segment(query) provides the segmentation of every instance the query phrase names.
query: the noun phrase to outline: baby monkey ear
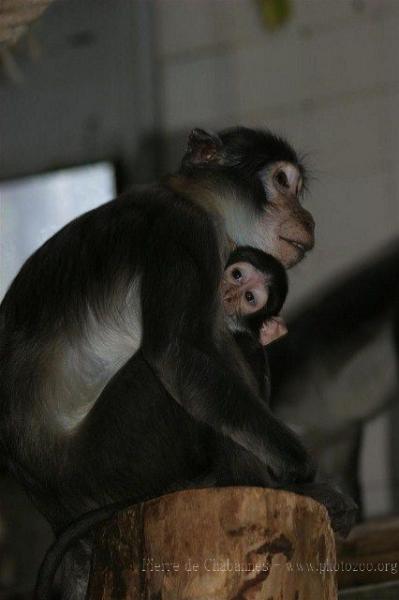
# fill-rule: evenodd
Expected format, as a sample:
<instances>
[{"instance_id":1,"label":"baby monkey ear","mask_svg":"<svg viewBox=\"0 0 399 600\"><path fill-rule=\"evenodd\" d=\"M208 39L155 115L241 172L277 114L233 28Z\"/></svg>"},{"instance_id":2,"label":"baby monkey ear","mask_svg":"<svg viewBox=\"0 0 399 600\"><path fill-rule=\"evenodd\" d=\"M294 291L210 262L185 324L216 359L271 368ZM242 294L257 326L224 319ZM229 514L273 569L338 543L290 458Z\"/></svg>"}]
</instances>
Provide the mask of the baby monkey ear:
<instances>
[{"instance_id":1,"label":"baby monkey ear","mask_svg":"<svg viewBox=\"0 0 399 600\"><path fill-rule=\"evenodd\" d=\"M288 331L287 327L284 321L281 317L271 317L264 322L260 330L259 336L259 340L262 346L266 346L286 335Z\"/></svg>"},{"instance_id":2,"label":"baby monkey ear","mask_svg":"<svg viewBox=\"0 0 399 600\"><path fill-rule=\"evenodd\" d=\"M192 130L189 136L186 153L183 158L182 165L185 166L206 166L213 163L214 164L220 163L221 159L221 152L223 145L222 141L219 136L215 133L196 128Z\"/></svg>"}]
</instances>

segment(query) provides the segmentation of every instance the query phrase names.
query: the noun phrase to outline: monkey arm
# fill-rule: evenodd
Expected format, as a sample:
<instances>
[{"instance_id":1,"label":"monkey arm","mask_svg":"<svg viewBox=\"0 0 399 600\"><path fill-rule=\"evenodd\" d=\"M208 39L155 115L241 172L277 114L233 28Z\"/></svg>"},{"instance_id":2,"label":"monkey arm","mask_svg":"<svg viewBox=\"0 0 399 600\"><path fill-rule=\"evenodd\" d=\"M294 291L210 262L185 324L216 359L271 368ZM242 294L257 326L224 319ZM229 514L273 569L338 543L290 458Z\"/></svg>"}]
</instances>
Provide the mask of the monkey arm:
<instances>
[{"instance_id":1,"label":"monkey arm","mask_svg":"<svg viewBox=\"0 0 399 600\"><path fill-rule=\"evenodd\" d=\"M313 477L314 469L304 448L294 434L274 417L258 396L247 369L231 335L225 331L220 299L219 288L221 274L219 249L214 235L206 228L193 227L191 234L197 248L201 247L201 256L190 251L189 240L183 236L180 240L171 239L160 249L156 240L166 239L160 232L154 233L148 245L149 251L147 267L143 272L142 289L143 334L142 351L149 364L171 396L193 417L227 436L260 459L279 482L308 480Z\"/></svg>"}]
</instances>

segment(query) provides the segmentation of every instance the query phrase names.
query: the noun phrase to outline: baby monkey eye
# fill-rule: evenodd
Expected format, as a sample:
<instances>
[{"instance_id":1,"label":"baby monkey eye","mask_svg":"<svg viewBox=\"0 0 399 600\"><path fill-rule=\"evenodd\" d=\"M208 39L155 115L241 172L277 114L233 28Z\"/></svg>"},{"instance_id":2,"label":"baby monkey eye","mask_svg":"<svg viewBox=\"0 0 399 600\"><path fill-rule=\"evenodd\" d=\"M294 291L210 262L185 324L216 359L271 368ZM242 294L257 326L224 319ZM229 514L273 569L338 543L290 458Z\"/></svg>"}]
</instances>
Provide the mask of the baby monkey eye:
<instances>
[{"instance_id":1,"label":"baby monkey eye","mask_svg":"<svg viewBox=\"0 0 399 600\"><path fill-rule=\"evenodd\" d=\"M242 274L240 270L236 268L232 271L232 275L234 279L238 281L239 280L242 278Z\"/></svg>"},{"instance_id":2,"label":"baby monkey eye","mask_svg":"<svg viewBox=\"0 0 399 600\"><path fill-rule=\"evenodd\" d=\"M249 304L254 305L255 305L255 298L252 292L248 291L245 293L245 297Z\"/></svg>"}]
</instances>

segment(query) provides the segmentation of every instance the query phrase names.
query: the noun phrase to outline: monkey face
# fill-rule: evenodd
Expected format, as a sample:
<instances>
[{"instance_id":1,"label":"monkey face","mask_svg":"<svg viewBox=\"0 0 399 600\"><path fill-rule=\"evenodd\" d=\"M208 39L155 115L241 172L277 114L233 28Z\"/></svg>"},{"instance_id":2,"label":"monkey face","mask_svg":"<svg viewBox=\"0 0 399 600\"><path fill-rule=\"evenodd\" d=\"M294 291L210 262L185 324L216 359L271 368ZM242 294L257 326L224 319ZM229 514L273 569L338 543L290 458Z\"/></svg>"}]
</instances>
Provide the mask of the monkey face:
<instances>
[{"instance_id":1,"label":"monkey face","mask_svg":"<svg viewBox=\"0 0 399 600\"><path fill-rule=\"evenodd\" d=\"M289 162L279 161L263 171L260 175L267 199L262 216L256 224L257 238L263 238L264 245L263 249L271 254L281 262L286 268L290 268L304 258L306 252L312 249L314 244L314 221L311 213L302 207L299 200L303 184L303 179L299 167Z\"/></svg>"},{"instance_id":2,"label":"monkey face","mask_svg":"<svg viewBox=\"0 0 399 600\"><path fill-rule=\"evenodd\" d=\"M197 183L202 177L209 189L213 190L213 201L224 216L228 235L236 244L253 246L274 256L288 269L300 261L314 245L314 221L312 215L300 205L300 200L305 170L293 148L283 139L267 131L253 130L242 127L236 127L217 134L195 129L190 135L188 149L182 163L183 172L191 176L195 175ZM198 193L199 197L204 197L207 193L206 188Z\"/></svg>"},{"instance_id":3,"label":"monkey face","mask_svg":"<svg viewBox=\"0 0 399 600\"><path fill-rule=\"evenodd\" d=\"M268 291L266 275L247 262L237 262L227 267L224 273L222 284L222 297L224 309L227 315L241 317L253 314L263 309L266 305L268 298Z\"/></svg>"}]
</instances>

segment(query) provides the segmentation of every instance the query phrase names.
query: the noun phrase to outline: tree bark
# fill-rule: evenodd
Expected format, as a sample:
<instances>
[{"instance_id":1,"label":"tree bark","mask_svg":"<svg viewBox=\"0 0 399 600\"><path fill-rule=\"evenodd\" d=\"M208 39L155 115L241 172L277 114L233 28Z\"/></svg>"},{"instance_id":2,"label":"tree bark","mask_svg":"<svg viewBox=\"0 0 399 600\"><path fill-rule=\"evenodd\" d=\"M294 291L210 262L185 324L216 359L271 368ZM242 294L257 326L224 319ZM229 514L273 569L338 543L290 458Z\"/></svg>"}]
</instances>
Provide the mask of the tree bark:
<instances>
[{"instance_id":1,"label":"tree bark","mask_svg":"<svg viewBox=\"0 0 399 600\"><path fill-rule=\"evenodd\" d=\"M130 507L102 526L96 540L87 599L92 600L331 600L337 600L335 575L335 542L325 508L312 499L287 492L260 488L232 487L181 491Z\"/></svg>"}]
</instances>

